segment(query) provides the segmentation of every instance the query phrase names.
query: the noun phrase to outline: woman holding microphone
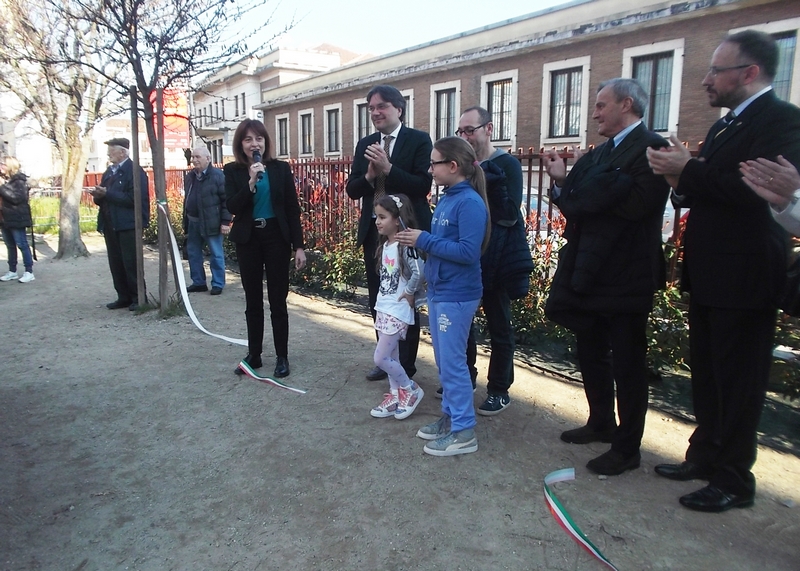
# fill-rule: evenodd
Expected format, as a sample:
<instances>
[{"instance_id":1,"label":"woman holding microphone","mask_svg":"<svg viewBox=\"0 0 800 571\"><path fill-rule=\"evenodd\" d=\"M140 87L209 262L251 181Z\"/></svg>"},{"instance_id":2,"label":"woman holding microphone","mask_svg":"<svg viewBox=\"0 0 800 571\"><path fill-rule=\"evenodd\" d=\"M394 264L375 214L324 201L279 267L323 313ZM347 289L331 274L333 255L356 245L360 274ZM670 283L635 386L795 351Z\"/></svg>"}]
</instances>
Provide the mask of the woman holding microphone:
<instances>
[{"instance_id":1,"label":"woman holding microphone","mask_svg":"<svg viewBox=\"0 0 800 571\"><path fill-rule=\"evenodd\" d=\"M288 358L288 336L289 332L287 302L289 282L289 262L295 249L295 268L300 271L306 263L299 205L292 172L288 163L272 158L273 146L266 128L260 121L247 119L240 123L233 137L233 150L235 161L224 166L226 201L227 209L235 216L229 237L235 244L246 302L246 319L248 338L248 353L244 360L253 369L261 368L264 322L263 280L266 275L267 288L276 360L274 377L287 377L290 372ZM235 373L244 374L238 366Z\"/></svg>"}]
</instances>

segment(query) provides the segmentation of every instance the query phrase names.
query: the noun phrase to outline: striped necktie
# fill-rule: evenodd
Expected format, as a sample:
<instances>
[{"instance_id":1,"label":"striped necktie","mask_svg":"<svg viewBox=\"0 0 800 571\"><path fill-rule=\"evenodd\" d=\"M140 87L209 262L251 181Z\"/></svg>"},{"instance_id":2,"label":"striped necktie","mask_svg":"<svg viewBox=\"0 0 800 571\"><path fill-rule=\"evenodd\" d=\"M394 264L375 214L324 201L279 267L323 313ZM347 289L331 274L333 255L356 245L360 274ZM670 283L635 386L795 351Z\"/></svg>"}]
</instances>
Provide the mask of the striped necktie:
<instances>
[{"instance_id":1,"label":"striped necktie","mask_svg":"<svg viewBox=\"0 0 800 571\"><path fill-rule=\"evenodd\" d=\"M373 202L375 202L386 194L385 183L386 175L379 173L376 178L375 190ZM394 137L390 135L384 136L383 148L388 158L389 157L390 145L391 141Z\"/></svg>"}]
</instances>

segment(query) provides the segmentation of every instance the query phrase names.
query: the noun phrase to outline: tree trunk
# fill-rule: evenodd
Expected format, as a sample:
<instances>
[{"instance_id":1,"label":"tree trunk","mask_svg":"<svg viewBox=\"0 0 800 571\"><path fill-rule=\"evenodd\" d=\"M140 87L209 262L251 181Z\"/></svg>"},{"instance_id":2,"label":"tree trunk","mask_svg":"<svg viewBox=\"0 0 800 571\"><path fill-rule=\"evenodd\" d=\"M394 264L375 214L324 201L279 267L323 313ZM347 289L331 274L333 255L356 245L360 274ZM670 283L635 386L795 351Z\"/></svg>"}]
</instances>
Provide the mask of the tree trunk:
<instances>
[{"instance_id":1,"label":"tree trunk","mask_svg":"<svg viewBox=\"0 0 800 571\"><path fill-rule=\"evenodd\" d=\"M79 152L69 153L69 160L65 162L62 171L62 189L60 203L59 226L59 238L58 249L55 259L59 259L89 255L87 248L82 241L80 227L80 201L82 196L83 186L83 153Z\"/></svg>"}]
</instances>

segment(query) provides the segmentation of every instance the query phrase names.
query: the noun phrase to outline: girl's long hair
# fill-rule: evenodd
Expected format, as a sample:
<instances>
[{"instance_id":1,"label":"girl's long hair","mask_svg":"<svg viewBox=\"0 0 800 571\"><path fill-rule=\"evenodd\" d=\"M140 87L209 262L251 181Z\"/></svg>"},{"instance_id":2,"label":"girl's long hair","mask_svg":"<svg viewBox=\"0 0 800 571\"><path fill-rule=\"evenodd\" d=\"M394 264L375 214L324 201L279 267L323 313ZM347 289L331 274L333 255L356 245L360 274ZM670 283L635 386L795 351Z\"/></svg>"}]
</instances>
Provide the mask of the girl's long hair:
<instances>
[{"instance_id":1,"label":"girl's long hair","mask_svg":"<svg viewBox=\"0 0 800 571\"><path fill-rule=\"evenodd\" d=\"M488 245L491 231L491 224L484 172L477 160L475 152L471 145L460 137L450 136L439 139L434 143L434 147L446 161L455 161L459 168L459 174L463 175L482 199L486 208L487 218L485 233L481 248L481 254L485 251Z\"/></svg>"},{"instance_id":2,"label":"girl's long hair","mask_svg":"<svg viewBox=\"0 0 800 571\"><path fill-rule=\"evenodd\" d=\"M401 222L400 230L407 228L418 228L415 212L408 197L403 194L396 194L392 195L385 195L378 199L373 205L383 207L394 218L398 218ZM376 250L375 256L376 268L379 275L381 270L383 248L387 241L387 237L383 235L379 235L379 246ZM407 262L404 255L399 255L402 274L406 276ZM417 249L412 248L414 255L418 255Z\"/></svg>"}]
</instances>

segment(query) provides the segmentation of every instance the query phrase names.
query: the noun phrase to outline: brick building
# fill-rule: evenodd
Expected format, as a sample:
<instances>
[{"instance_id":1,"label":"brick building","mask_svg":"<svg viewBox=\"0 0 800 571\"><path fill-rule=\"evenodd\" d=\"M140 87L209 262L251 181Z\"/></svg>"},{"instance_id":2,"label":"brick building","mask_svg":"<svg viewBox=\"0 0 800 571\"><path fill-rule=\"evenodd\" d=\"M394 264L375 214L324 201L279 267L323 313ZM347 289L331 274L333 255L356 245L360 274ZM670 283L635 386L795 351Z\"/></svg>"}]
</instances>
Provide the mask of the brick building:
<instances>
[{"instance_id":1,"label":"brick building","mask_svg":"<svg viewBox=\"0 0 800 571\"><path fill-rule=\"evenodd\" d=\"M800 60L796 53L797 34L800 27L800 3L796 0L707 0L674 3L645 0L635 3L624 0L577 0L569 4L501 22L379 57L357 62L261 91L261 102L253 107L263 113L264 122L273 134L279 158L351 156L357 140L372 131L364 97L372 85L387 83L398 87L408 100L407 125L430 132L433 139L454 133L461 110L477 103L491 110L498 146L511 149L578 144L585 146L602 142L591 119L597 85L603 80L618 76L637 77L652 97L646 120L649 126L662 133L674 132L693 144L703 139L709 126L720 116L720 110L710 108L701 85L713 51L727 33L747 28L759 29L775 35L781 49L781 64L774 88L781 97L800 105Z\"/></svg>"}]
</instances>

